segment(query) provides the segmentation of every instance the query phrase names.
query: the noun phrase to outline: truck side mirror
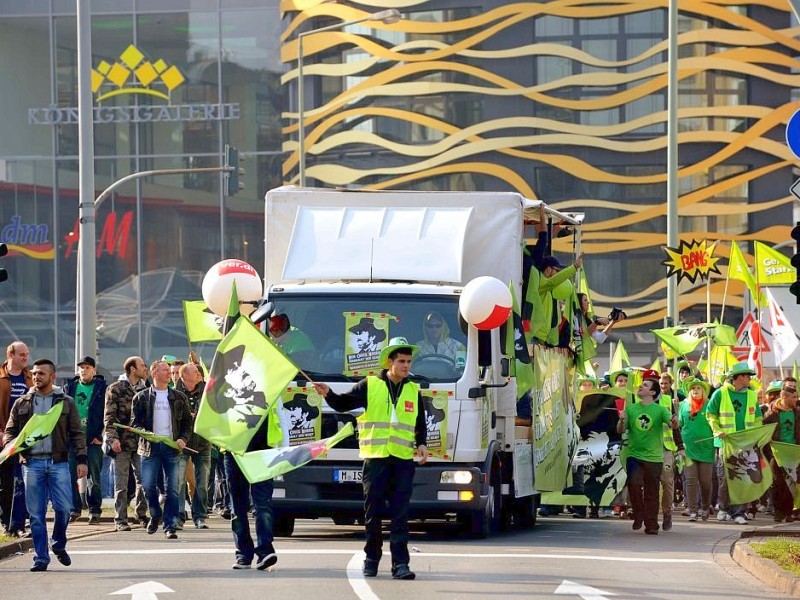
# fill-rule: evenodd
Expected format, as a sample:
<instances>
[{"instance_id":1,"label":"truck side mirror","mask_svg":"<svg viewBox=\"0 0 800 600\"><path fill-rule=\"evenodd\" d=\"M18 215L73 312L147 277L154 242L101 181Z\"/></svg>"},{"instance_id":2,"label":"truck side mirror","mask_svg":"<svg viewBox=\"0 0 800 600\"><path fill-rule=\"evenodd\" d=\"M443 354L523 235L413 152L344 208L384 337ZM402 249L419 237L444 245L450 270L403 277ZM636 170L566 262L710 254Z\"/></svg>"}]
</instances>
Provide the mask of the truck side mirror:
<instances>
[{"instance_id":1,"label":"truck side mirror","mask_svg":"<svg viewBox=\"0 0 800 600\"><path fill-rule=\"evenodd\" d=\"M500 373L502 377L506 378L510 376L510 360L506 357L502 357L500 363Z\"/></svg>"},{"instance_id":2,"label":"truck side mirror","mask_svg":"<svg viewBox=\"0 0 800 600\"><path fill-rule=\"evenodd\" d=\"M250 316L252 322L257 325L263 321L270 316L271 316L274 311L274 302L268 301L260 305Z\"/></svg>"},{"instance_id":3,"label":"truck side mirror","mask_svg":"<svg viewBox=\"0 0 800 600\"><path fill-rule=\"evenodd\" d=\"M469 388L468 393L468 397L471 399L475 399L483 397L486 397L486 389L483 385L482 386Z\"/></svg>"}]
</instances>

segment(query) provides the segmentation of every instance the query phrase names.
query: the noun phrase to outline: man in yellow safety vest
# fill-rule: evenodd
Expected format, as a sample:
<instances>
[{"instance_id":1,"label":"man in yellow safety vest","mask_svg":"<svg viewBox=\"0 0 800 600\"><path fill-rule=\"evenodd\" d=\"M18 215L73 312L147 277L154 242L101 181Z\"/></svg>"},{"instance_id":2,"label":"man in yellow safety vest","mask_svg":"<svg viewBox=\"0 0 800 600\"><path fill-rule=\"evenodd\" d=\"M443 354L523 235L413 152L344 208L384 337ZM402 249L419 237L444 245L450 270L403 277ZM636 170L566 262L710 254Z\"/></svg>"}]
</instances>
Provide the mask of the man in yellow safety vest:
<instances>
[{"instance_id":1,"label":"man in yellow safety vest","mask_svg":"<svg viewBox=\"0 0 800 600\"><path fill-rule=\"evenodd\" d=\"M722 439L728 434L762 425L762 415L756 392L750 386L750 382L755 373L746 362L738 362L725 377L731 381L724 385L713 393L708 403L707 418L715 437L714 441L716 454L715 465L719 488L719 511L716 518L720 521L732 521L742 525L747 525L746 505L730 505L722 451Z\"/></svg>"},{"instance_id":2,"label":"man in yellow safety vest","mask_svg":"<svg viewBox=\"0 0 800 600\"><path fill-rule=\"evenodd\" d=\"M334 410L342 412L363 408L365 412L357 418L359 437L360 457L364 459L362 480L365 499L366 559L363 566L363 574L368 577L376 577L382 553L382 514L387 500L391 519L390 548L392 559L392 578L414 580L415 574L409 569L408 534L408 515L415 466L413 459L416 451L420 464L424 464L428 458L424 404L418 386L408 379L410 367L418 348L401 337L394 337L380 353L381 373L366 377L347 392L336 395L325 383L314 383L314 388Z\"/></svg>"}]
</instances>

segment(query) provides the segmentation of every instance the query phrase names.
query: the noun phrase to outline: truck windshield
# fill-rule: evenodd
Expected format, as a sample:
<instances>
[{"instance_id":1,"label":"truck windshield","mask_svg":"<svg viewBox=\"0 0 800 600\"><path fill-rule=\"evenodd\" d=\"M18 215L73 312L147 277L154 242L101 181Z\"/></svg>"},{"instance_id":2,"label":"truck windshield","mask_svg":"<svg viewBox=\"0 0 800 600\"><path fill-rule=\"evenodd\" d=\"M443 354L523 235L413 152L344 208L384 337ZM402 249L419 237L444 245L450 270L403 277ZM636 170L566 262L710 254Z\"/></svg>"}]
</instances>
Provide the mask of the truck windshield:
<instances>
[{"instance_id":1,"label":"truck windshield","mask_svg":"<svg viewBox=\"0 0 800 600\"><path fill-rule=\"evenodd\" d=\"M276 307L268 323L270 336L297 365L312 377L319 380L356 380L380 371L379 359L381 351L394 337L404 337L410 343L418 346L411 371L413 376L432 382L454 382L462 375L466 356L466 333L458 319L458 296L388 295L306 295L274 292L269 299Z\"/></svg>"}]
</instances>

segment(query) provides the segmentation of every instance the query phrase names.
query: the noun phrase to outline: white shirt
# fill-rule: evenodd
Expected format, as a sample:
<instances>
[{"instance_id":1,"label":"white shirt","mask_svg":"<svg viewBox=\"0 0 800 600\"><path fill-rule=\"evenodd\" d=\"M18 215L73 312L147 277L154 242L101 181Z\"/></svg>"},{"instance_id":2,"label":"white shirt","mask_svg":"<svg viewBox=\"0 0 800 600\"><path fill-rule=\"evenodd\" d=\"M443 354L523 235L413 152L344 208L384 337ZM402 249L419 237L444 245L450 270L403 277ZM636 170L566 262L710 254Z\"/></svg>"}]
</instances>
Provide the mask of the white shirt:
<instances>
[{"instance_id":1,"label":"white shirt","mask_svg":"<svg viewBox=\"0 0 800 600\"><path fill-rule=\"evenodd\" d=\"M153 411L153 433L172 438L172 424L171 411L168 399L168 389L161 390L155 389L155 399Z\"/></svg>"}]
</instances>

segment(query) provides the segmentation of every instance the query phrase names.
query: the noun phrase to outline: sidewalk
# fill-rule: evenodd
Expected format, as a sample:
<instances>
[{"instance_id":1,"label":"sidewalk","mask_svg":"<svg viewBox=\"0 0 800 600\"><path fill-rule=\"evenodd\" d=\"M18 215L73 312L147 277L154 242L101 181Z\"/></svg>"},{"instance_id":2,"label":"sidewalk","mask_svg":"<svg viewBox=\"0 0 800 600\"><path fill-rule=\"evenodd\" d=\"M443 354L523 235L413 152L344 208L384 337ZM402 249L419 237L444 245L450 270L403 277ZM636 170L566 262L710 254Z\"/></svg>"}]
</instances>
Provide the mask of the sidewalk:
<instances>
[{"instance_id":1,"label":"sidewalk","mask_svg":"<svg viewBox=\"0 0 800 600\"><path fill-rule=\"evenodd\" d=\"M800 578L780 567L772 561L762 558L753 548L751 544L761 542L771 537L800 537L800 522L794 522L789 524L772 524L748 529L741 532L740 539L734 542L731 548L731 556L737 564L752 575L771 587L792 597L800 597Z\"/></svg>"}]
</instances>

